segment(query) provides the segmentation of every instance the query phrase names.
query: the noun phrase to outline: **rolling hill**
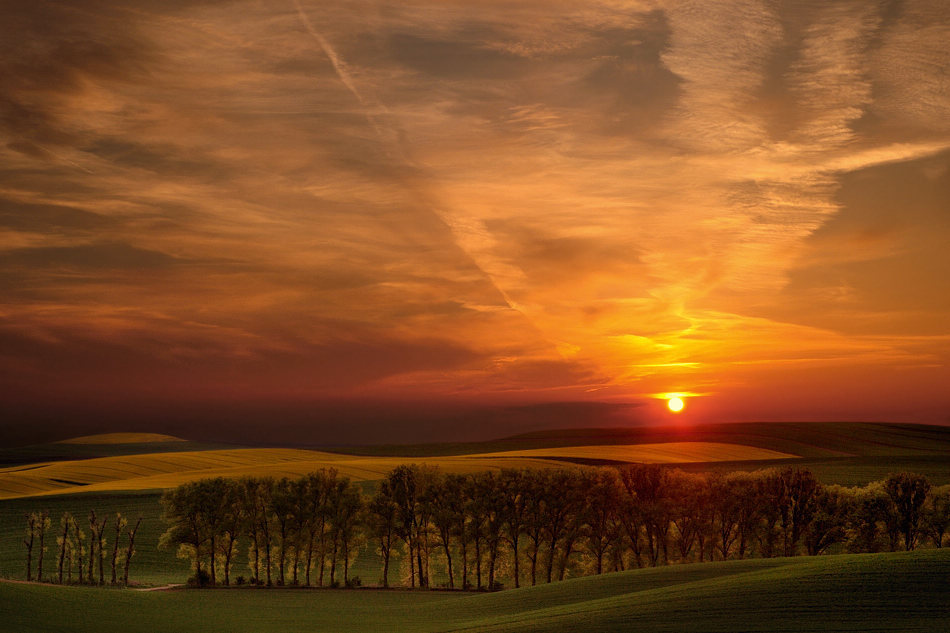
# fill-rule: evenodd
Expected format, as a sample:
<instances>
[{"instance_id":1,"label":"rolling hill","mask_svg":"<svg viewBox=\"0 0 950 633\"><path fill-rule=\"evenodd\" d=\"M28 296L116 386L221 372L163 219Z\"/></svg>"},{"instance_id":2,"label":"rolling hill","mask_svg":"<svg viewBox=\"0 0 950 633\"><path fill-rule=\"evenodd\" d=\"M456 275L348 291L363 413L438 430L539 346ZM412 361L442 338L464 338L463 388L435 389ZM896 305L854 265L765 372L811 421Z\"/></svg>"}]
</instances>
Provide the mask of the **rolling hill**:
<instances>
[{"instance_id":1,"label":"rolling hill","mask_svg":"<svg viewBox=\"0 0 950 633\"><path fill-rule=\"evenodd\" d=\"M141 454L41 463L0 469L0 499L58 494L161 489L176 486L187 481L215 476L236 477L248 475L297 476L331 466L355 481L374 481L382 478L395 467L406 462L407 458L392 456L356 456L299 449L270 449L260 448ZM515 468L542 468L556 465L571 466L571 460L601 456L606 460L629 462L674 463L786 459L796 456L745 446L698 442L652 445L627 445L567 447L469 455L409 458L415 462L435 466L447 472L471 472L488 469Z\"/></svg>"},{"instance_id":2,"label":"rolling hill","mask_svg":"<svg viewBox=\"0 0 950 633\"><path fill-rule=\"evenodd\" d=\"M918 552L735 561L684 565L607 574L490 594L363 590L187 590L154 592L106 591L89 588L0 583L0 631L46 630L107 633L228 631L233 633L302 630L421 632L468 631L511 633L578 631L608 633L624 631L694 633L787 631L791 632L862 631L913 633L945 630L950 612L950 549Z\"/></svg>"}]
</instances>

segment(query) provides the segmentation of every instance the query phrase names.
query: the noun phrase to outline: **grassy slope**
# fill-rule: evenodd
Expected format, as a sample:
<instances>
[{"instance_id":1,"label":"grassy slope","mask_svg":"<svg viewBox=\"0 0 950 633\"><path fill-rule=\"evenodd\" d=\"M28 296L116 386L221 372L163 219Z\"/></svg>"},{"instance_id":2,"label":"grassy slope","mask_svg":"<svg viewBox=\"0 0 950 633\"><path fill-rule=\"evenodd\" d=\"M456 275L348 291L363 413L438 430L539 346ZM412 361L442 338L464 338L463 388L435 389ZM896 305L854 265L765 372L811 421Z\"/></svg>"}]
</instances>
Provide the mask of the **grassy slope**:
<instances>
[{"instance_id":1,"label":"grassy slope","mask_svg":"<svg viewBox=\"0 0 950 633\"><path fill-rule=\"evenodd\" d=\"M569 446L630 444L694 441L738 444L813 458L858 455L895 455L950 452L950 427L912 424L843 422L831 423L782 423L762 422L660 427L567 429L534 432L483 442L398 445L382 445L323 448L331 451L357 455L389 455L412 456L456 455Z\"/></svg>"},{"instance_id":2,"label":"grassy slope","mask_svg":"<svg viewBox=\"0 0 950 633\"><path fill-rule=\"evenodd\" d=\"M183 582L189 572L188 561L177 559L174 551L158 550L157 544L165 526L160 517L159 493L138 493L81 494L7 500L0 503L0 577L23 579L25 575L25 548L21 541L25 535L26 522L24 516L27 512L49 510L51 519L51 527L48 533L44 566L47 577L55 573L58 553L56 541L61 515L67 511L76 516L87 537L90 531L87 518L91 509L95 509L99 517L108 516L110 521L106 532L107 548L111 548L114 536L112 519L117 511L133 521L140 515L143 520L136 538L137 549L131 569L130 581L155 585ZM125 547L126 539L124 535L120 541L120 547Z\"/></svg>"},{"instance_id":3,"label":"grassy slope","mask_svg":"<svg viewBox=\"0 0 950 633\"><path fill-rule=\"evenodd\" d=\"M378 480L407 459L398 457L366 457L297 449L258 448L192 452L154 453L22 465L0 469L0 499L66 493L162 489L172 487L191 480L216 476L240 477L244 475L297 476L331 466L355 481ZM491 469L548 467L560 459L604 457L617 461L666 463L782 459L791 455L753 447L700 442L653 445L564 447L556 449L539 449L477 455L409 458L415 461L436 466L447 472L468 472Z\"/></svg>"},{"instance_id":4,"label":"grassy slope","mask_svg":"<svg viewBox=\"0 0 950 633\"><path fill-rule=\"evenodd\" d=\"M205 631L254 632L304 630L422 632L459 631L583 631L587 632L638 631L716 632L755 631L898 631L906 633L945 630L950 611L950 550L906 553L742 561L678 566L575 579L561 583L486 595L371 591L230 590L157 592L149 593L0 583L0 631L96 631L100 633L150 631Z\"/></svg>"},{"instance_id":5,"label":"grassy slope","mask_svg":"<svg viewBox=\"0 0 950 633\"><path fill-rule=\"evenodd\" d=\"M924 473L937 485L950 484L950 427L926 425L883 423L738 423L702 425L693 427L656 427L555 430L524 434L487 442L471 443L372 446L325 449L354 454L424 456L519 451L574 446L610 445L691 441L736 444L802 456L784 461L747 461L683 464L676 466L689 470L747 470L785 465L797 465L811 468L823 482L856 486L883 479L891 472L903 470ZM588 459L576 460L588 464L607 464L615 462L608 458Z\"/></svg>"},{"instance_id":6,"label":"grassy slope","mask_svg":"<svg viewBox=\"0 0 950 633\"><path fill-rule=\"evenodd\" d=\"M179 442L147 442L114 444L74 444L58 442L10 448L0 448L0 467L7 467L44 462L85 459L164 452L178 452L212 450L220 450L237 447L228 444L181 441Z\"/></svg>"}]
</instances>

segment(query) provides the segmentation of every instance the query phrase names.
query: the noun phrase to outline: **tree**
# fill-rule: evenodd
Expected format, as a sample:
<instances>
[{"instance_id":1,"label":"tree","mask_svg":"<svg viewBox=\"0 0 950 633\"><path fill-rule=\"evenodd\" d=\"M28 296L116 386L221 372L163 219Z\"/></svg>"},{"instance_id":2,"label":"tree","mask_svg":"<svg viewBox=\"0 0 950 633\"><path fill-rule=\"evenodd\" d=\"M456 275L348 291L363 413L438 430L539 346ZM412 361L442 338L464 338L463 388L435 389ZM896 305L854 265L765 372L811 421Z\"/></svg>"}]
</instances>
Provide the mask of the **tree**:
<instances>
[{"instance_id":1,"label":"tree","mask_svg":"<svg viewBox=\"0 0 950 633\"><path fill-rule=\"evenodd\" d=\"M32 581L32 557L35 540L40 519L38 513L33 512L26 515L27 523L26 537L23 541L27 549L26 568L26 579L28 582Z\"/></svg>"},{"instance_id":2,"label":"tree","mask_svg":"<svg viewBox=\"0 0 950 633\"><path fill-rule=\"evenodd\" d=\"M668 557L668 535L671 519L672 504L668 494L670 487L670 475L667 469L657 464L637 464L623 467L620 471L620 478L629 498L633 501L646 537L647 552L651 566L657 566L662 553L665 562ZM635 552L639 546L634 543Z\"/></svg>"},{"instance_id":3,"label":"tree","mask_svg":"<svg viewBox=\"0 0 950 633\"><path fill-rule=\"evenodd\" d=\"M670 495L672 499L671 512L672 527L675 531L673 539L677 552L682 561L688 560L700 534L701 523L703 516L703 505L707 502L705 497L707 483L704 475L687 473L675 469L671 474L671 488ZM700 552L700 561L703 557L703 552Z\"/></svg>"},{"instance_id":4,"label":"tree","mask_svg":"<svg viewBox=\"0 0 950 633\"><path fill-rule=\"evenodd\" d=\"M202 583L202 551L209 537L204 523L203 493L201 482L189 482L167 491L162 495L163 519L169 526L161 537L159 546L165 548L177 545L179 557L191 557L197 585Z\"/></svg>"},{"instance_id":5,"label":"tree","mask_svg":"<svg viewBox=\"0 0 950 633\"><path fill-rule=\"evenodd\" d=\"M383 480L380 484L368 507L367 522L371 534L376 538L379 545L379 550L383 563L382 583L384 588L389 588L389 568L393 546L395 542L397 532L398 508L394 500L389 480Z\"/></svg>"},{"instance_id":6,"label":"tree","mask_svg":"<svg viewBox=\"0 0 950 633\"><path fill-rule=\"evenodd\" d=\"M839 486L829 486L821 489L816 498L816 509L814 518L805 535L804 540L807 553L813 556L824 553L830 546L845 540L847 523L854 503L853 495Z\"/></svg>"},{"instance_id":7,"label":"tree","mask_svg":"<svg viewBox=\"0 0 950 633\"><path fill-rule=\"evenodd\" d=\"M503 527L506 540L512 549L514 588L520 587L520 553L519 546L521 537L527 527L530 502L530 471L522 470L505 469L501 471L499 484L502 490L504 502L503 513ZM452 494L450 490L446 494Z\"/></svg>"},{"instance_id":8,"label":"tree","mask_svg":"<svg viewBox=\"0 0 950 633\"><path fill-rule=\"evenodd\" d=\"M84 543L85 533L80 529L78 521L73 521L76 547L75 548L77 563L78 579L80 583L85 583L83 562L83 558L86 552ZM90 566L91 564L91 556L90 558Z\"/></svg>"},{"instance_id":9,"label":"tree","mask_svg":"<svg viewBox=\"0 0 950 633\"><path fill-rule=\"evenodd\" d=\"M922 475L910 473L898 473L889 475L884 485L885 490L893 502L897 513L898 526L904 541L905 549L909 551L915 548L919 533L923 506L931 486L928 480Z\"/></svg>"},{"instance_id":10,"label":"tree","mask_svg":"<svg viewBox=\"0 0 950 633\"><path fill-rule=\"evenodd\" d=\"M419 502L421 467L415 464L398 466L387 476L388 486L397 509L397 533L399 537L406 545L410 566L410 586L415 588L416 574L416 558L418 557L420 587L425 586L423 580L421 555L418 551L417 543L419 536L417 510L417 506Z\"/></svg>"},{"instance_id":11,"label":"tree","mask_svg":"<svg viewBox=\"0 0 950 633\"><path fill-rule=\"evenodd\" d=\"M798 544L813 519L816 506L816 498L821 486L814 475L807 469L800 469L786 468L780 472L779 476L783 489L783 493L776 501L780 506L782 521L783 549L784 556L791 556L795 555Z\"/></svg>"},{"instance_id":12,"label":"tree","mask_svg":"<svg viewBox=\"0 0 950 633\"><path fill-rule=\"evenodd\" d=\"M428 507L428 513L439 543L442 547L446 560L446 566L449 588L454 588L454 574L452 554L452 544L455 528L458 522L457 514L462 511L462 489L456 486L457 480L439 476L432 483L424 492L420 502Z\"/></svg>"},{"instance_id":13,"label":"tree","mask_svg":"<svg viewBox=\"0 0 950 633\"><path fill-rule=\"evenodd\" d=\"M899 535L896 530L896 522L888 521L892 504L880 482L874 482L863 488L853 489L852 494L852 507L847 526L848 542L848 551L853 552L879 552L880 548L878 523L894 524L893 536L894 546L890 549L896 549L896 541Z\"/></svg>"},{"instance_id":14,"label":"tree","mask_svg":"<svg viewBox=\"0 0 950 633\"><path fill-rule=\"evenodd\" d=\"M111 585L115 586L117 583L117 568L119 545L120 538L122 530L127 526L128 521L117 511L114 522L115 534L111 558Z\"/></svg>"},{"instance_id":15,"label":"tree","mask_svg":"<svg viewBox=\"0 0 950 633\"><path fill-rule=\"evenodd\" d=\"M717 541L716 545L722 560L727 560L738 537L739 505L738 487L735 481L726 475L717 472L712 475L709 480L710 501L712 505L713 520L716 531Z\"/></svg>"},{"instance_id":16,"label":"tree","mask_svg":"<svg viewBox=\"0 0 950 633\"><path fill-rule=\"evenodd\" d=\"M584 529L583 536L585 549L594 562L594 573L600 575L604 570L604 560L610 546L618 540L620 529L618 514L620 499L619 481L613 469L598 469L587 479L582 479L587 492L582 512Z\"/></svg>"},{"instance_id":17,"label":"tree","mask_svg":"<svg viewBox=\"0 0 950 633\"><path fill-rule=\"evenodd\" d=\"M925 504L922 515L923 529L931 539L935 547L939 548L943 546L944 537L950 529L950 484L936 488L932 488Z\"/></svg>"},{"instance_id":18,"label":"tree","mask_svg":"<svg viewBox=\"0 0 950 633\"><path fill-rule=\"evenodd\" d=\"M133 529L127 531L128 541L128 545L125 553L123 579L123 585L127 587L131 560L135 552L134 543L136 534L142 521L142 517L138 517Z\"/></svg>"},{"instance_id":19,"label":"tree","mask_svg":"<svg viewBox=\"0 0 950 633\"><path fill-rule=\"evenodd\" d=\"M220 515L218 549L222 557L221 566L224 573L224 586L230 586L230 574L233 564L233 560L237 552L237 541L240 534L245 525L240 485L232 480L225 480L223 495L220 501L222 511Z\"/></svg>"},{"instance_id":20,"label":"tree","mask_svg":"<svg viewBox=\"0 0 950 633\"><path fill-rule=\"evenodd\" d=\"M574 478L573 473L566 470L559 469L548 471L542 471L539 477L542 487L542 494L544 498L544 510L543 519L547 545L546 578L548 583L552 582L556 555L558 551L558 544L567 533L569 521L577 509L577 496L572 493Z\"/></svg>"},{"instance_id":21,"label":"tree","mask_svg":"<svg viewBox=\"0 0 950 633\"><path fill-rule=\"evenodd\" d=\"M39 542L37 570L37 581L42 582L43 580L44 554L46 549L45 544L45 539L47 531L51 524L48 510L44 510L39 514L37 528Z\"/></svg>"},{"instance_id":22,"label":"tree","mask_svg":"<svg viewBox=\"0 0 950 633\"><path fill-rule=\"evenodd\" d=\"M363 507L363 503L359 488L352 484L349 478L343 477L336 480L333 495L333 513L330 520L333 533L334 550L331 565L331 585L335 580L334 575L337 558L337 542L342 556L344 576L344 587L349 585L349 567L352 555L358 540L357 530Z\"/></svg>"},{"instance_id":23,"label":"tree","mask_svg":"<svg viewBox=\"0 0 950 633\"><path fill-rule=\"evenodd\" d=\"M60 551L58 561L57 573L58 583L63 585L64 571L64 565L66 565L67 555L67 551L71 549L71 533L75 520L69 512L65 512L61 518L61 524L62 532L61 536L57 539L57 543L60 547ZM71 574L71 559L65 569Z\"/></svg>"}]
</instances>

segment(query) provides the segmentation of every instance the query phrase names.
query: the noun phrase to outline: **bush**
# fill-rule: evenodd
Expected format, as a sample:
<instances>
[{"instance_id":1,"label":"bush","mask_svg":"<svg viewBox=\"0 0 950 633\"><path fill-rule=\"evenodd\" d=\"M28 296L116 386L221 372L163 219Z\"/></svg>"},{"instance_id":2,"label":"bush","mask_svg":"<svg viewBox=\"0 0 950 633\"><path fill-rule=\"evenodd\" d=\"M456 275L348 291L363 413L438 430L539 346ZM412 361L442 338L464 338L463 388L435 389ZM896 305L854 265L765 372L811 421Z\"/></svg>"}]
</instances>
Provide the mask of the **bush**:
<instances>
[{"instance_id":1,"label":"bush","mask_svg":"<svg viewBox=\"0 0 950 633\"><path fill-rule=\"evenodd\" d=\"M187 582L187 586L198 587L210 586L211 582L210 574L205 569L200 570L194 575L188 578Z\"/></svg>"},{"instance_id":2,"label":"bush","mask_svg":"<svg viewBox=\"0 0 950 633\"><path fill-rule=\"evenodd\" d=\"M244 585L246 582L245 576L241 575L237 577L236 582L237 585L240 586Z\"/></svg>"},{"instance_id":3,"label":"bush","mask_svg":"<svg viewBox=\"0 0 950 633\"><path fill-rule=\"evenodd\" d=\"M359 576L355 576L346 581L346 588L354 588L362 586L361 580Z\"/></svg>"}]
</instances>

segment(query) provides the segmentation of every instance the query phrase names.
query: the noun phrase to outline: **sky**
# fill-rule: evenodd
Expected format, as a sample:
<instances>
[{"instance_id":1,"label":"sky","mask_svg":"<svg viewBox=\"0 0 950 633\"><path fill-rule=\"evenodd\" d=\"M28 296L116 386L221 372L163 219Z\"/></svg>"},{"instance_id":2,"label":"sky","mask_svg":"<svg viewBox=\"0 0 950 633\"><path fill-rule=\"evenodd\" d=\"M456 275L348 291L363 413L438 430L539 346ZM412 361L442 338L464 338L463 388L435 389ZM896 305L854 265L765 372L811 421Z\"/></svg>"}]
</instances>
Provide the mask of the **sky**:
<instances>
[{"instance_id":1,"label":"sky","mask_svg":"<svg viewBox=\"0 0 950 633\"><path fill-rule=\"evenodd\" d=\"M316 442L471 437L556 425L675 424L751 420L855 420L948 423L950 410L950 4L928 0L828 1L716 0L688 1L236 0L23 0L0 7L0 396L0 433L22 439L72 429L162 426L237 428L303 427ZM679 415L664 407L672 393L686 401Z\"/></svg>"}]
</instances>

